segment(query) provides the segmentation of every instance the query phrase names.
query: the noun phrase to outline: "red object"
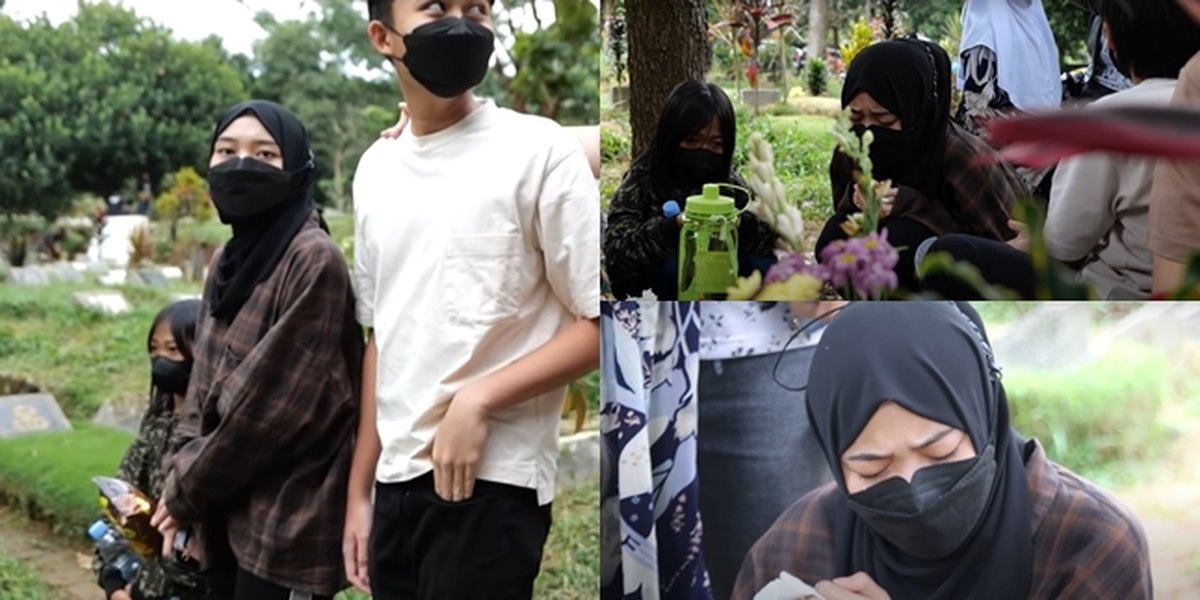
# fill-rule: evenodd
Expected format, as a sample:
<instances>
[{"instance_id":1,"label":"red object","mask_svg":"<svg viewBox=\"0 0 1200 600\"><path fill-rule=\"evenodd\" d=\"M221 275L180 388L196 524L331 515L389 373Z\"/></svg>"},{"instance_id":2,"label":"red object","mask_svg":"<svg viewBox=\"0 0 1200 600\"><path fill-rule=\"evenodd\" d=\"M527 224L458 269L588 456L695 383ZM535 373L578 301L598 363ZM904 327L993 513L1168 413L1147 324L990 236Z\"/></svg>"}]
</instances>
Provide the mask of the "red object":
<instances>
[{"instance_id":1,"label":"red object","mask_svg":"<svg viewBox=\"0 0 1200 600\"><path fill-rule=\"evenodd\" d=\"M1041 168L1073 155L1095 151L1165 158L1200 158L1200 111L1180 108L1127 108L1097 109L1093 108L995 119L986 124L991 141L998 145L1006 145L1000 152L1002 157L1015 163Z\"/></svg>"},{"instance_id":2,"label":"red object","mask_svg":"<svg viewBox=\"0 0 1200 600\"><path fill-rule=\"evenodd\" d=\"M757 88L757 78L759 70L756 64L751 63L746 72L747 79L749 83L752 88Z\"/></svg>"}]
</instances>

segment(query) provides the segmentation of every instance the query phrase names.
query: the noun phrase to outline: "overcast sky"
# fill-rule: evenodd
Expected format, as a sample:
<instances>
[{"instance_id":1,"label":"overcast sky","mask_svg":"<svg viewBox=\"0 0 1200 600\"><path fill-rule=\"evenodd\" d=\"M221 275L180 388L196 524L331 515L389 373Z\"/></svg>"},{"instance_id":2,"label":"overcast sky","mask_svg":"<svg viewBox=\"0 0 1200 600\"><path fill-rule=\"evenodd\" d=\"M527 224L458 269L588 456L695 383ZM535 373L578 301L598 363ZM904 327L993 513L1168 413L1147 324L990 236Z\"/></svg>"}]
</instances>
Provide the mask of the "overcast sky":
<instances>
[{"instance_id":1,"label":"overcast sky","mask_svg":"<svg viewBox=\"0 0 1200 600\"><path fill-rule=\"evenodd\" d=\"M116 4L122 4L133 9L138 15L149 18L171 29L182 39L200 40L214 33L223 38L225 48L232 53L252 54L252 43L265 36L265 32L253 21L254 14L261 10L271 11L280 20L302 18L313 3L305 0L246 0L244 6L236 0L213 0L191 1L167 0L112 0ZM7 0L3 12L21 21L44 13L56 24L73 16L77 10L78 0ZM539 0L539 14L544 24L552 23L554 11L552 0ZM514 22L518 27L522 26L520 14L513 14ZM356 4L365 12L365 0L357 0ZM599 7L599 0L592 2Z\"/></svg>"}]
</instances>

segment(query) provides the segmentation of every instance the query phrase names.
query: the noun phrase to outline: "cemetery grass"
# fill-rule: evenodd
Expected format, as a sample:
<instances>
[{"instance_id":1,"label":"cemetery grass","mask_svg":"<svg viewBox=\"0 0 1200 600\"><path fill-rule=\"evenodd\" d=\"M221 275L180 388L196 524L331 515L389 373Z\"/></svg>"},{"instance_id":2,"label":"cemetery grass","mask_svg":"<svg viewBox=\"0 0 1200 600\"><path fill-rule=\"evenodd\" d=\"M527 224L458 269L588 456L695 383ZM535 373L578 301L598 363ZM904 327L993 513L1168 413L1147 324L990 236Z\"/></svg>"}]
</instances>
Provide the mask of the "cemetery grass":
<instances>
[{"instance_id":1,"label":"cemetery grass","mask_svg":"<svg viewBox=\"0 0 1200 600\"><path fill-rule=\"evenodd\" d=\"M90 479L96 475L111 476L115 471L126 449L134 439L133 435L124 431L77 421L71 431L34 434L10 439L0 439L0 499L14 510L35 520L49 524L57 533L72 537L81 537L88 524L99 516L98 491Z\"/></svg>"},{"instance_id":2,"label":"cemetery grass","mask_svg":"<svg viewBox=\"0 0 1200 600\"><path fill-rule=\"evenodd\" d=\"M0 375L24 379L55 396L66 414L72 418L89 418L110 398L142 398L148 395L146 335L155 313L170 302L173 293L198 293L198 287L182 284L161 288L126 286L113 288L129 301L132 311L118 316L109 316L75 305L72 296L75 292L102 289L94 285L56 284L40 287L0 285Z\"/></svg>"},{"instance_id":3,"label":"cemetery grass","mask_svg":"<svg viewBox=\"0 0 1200 600\"><path fill-rule=\"evenodd\" d=\"M0 598L19 598L23 600L57 600L57 597L46 584L42 582L38 576L22 563L9 557L0 556Z\"/></svg>"}]
</instances>

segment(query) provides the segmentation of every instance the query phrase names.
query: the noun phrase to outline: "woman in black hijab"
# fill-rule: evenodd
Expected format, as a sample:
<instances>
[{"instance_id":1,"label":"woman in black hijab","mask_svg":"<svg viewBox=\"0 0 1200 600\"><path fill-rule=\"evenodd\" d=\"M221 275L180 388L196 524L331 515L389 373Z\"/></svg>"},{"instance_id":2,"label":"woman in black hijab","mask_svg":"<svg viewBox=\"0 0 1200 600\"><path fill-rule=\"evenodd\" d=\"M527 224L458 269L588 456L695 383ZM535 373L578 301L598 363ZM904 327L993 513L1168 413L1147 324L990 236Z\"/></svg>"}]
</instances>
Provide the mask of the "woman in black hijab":
<instances>
[{"instance_id":1,"label":"woman in black hijab","mask_svg":"<svg viewBox=\"0 0 1200 600\"><path fill-rule=\"evenodd\" d=\"M847 598L896 599L1151 598L1148 552L1140 526L1115 499L1048 460L1035 440L1024 441L1011 429L1004 390L979 316L967 305L926 302L853 304L839 314L826 331L814 355L807 393L809 419L836 480L799 500L758 541L743 564L734 597L748 599L783 570L816 586L826 600Z\"/></svg>"},{"instance_id":2,"label":"woman in black hijab","mask_svg":"<svg viewBox=\"0 0 1200 600\"><path fill-rule=\"evenodd\" d=\"M870 151L874 181L891 180L892 188L885 196L878 228L887 229L889 242L902 251L896 270L901 286L911 291L918 291L915 269L918 248L926 240L950 232L968 233L989 239L1006 240L1017 235L1009 227L1009 212L1017 197L1026 193L1016 173L997 157L993 149L949 120L952 89L949 56L938 45L914 39L899 39L874 44L856 56L850 66L842 94L842 107L851 109L851 120L859 136L870 130L874 138ZM857 167L848 157L835 150L830 172L835 214L826 223L816 245L816 255L830 242L848 237L840 225L852 214L863 210L861 195L856 192L854 173Z\"/></svg>"},{"instance_id":3,"label":"woman in black hijab","mask_svg":"<svg viewBox=\"0 0 1200 600\"><path fill-rule=\"evenodd\" d=\"M212 315L227 321L232 320L258 283L271 273L292 240L316 209L314 190L317 180L316 165L305 128L292 114L278 104L262 100L250 100L236 105L223 114L215 128L210 149L211 159L208 179L214 204L222 222L231 225L234 235L222 252L214 280ZM246 146L253 154L238 153L238 141L245 139L243 131L251 135ZM255 123L266 129L271 139L254 134ZM329 231L322 220L321 227Z\"/></svg>"},{"instance_id":4,"label":"woman in black hijab","mask_svg":"<svg viewBox=\"0 0 1200 600\"><path fill-rule=\"evenodd\" d=\"M357 412L364 336L354 317L354 300L346 261L320 220L312 197L317 173L306 132L296 117L275 103L257 100L236 105L221 116L213 136L208 178L211 196L222 221L232 226L233 237L216 258L201 301L191 381L176 431L161 502L153 520L169 547L181 527L201 538L205 561L222 598L268 600L293 597L330 598L343 588L341 531Z\"/></svg>"}]
</instances>

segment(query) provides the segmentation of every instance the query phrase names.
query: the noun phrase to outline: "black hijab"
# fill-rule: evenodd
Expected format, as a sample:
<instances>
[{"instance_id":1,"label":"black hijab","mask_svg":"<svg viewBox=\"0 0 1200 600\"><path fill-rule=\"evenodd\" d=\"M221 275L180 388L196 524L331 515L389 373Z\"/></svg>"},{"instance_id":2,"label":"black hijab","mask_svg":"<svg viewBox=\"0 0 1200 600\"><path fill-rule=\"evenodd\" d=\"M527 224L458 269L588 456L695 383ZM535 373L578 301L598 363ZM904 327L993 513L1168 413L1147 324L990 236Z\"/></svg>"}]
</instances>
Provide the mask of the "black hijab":
<instances>
[{"instance_id":1,"label":"black hijab","mask_svg":"<svg viewBox=\"0 0 1200 600\"><path fill-rule=\"evenodd\" d=\"M1021 450L1023 443L1009 425L1008 406L980 318L969 305L931 302L865 303L850 304L827 328L814 354L807 394L809 419L843 496L834 525L834 561L839 574L865 571L896 600L970 598L974 600L1026 598L1032 576L1032 528L1026 475ZM905 553L872 531L850 505L840 458L881 405L888 399L922 416L966 431L978 453L993 446L997 471L981 516L964 542L948 556L938 559L919 559Z\"/></svg>"},{"instance_id":2,"label":"black hijab","mask_svg":"<svg viewBox=\"0 0 1200 600\"><path fill-rule=\"evenodd\" d=\"M305 128L294 115L276 103L263 100L250 100L235 105L222 115L214 131L210 145L211 154L221 133L235 120L247 114L254 115L270 134L281 150L284 170L292 174L292 198L280 205L259 215L229 221L233 231L233 237L224 248L213 278L211 315L221 320L231 322L252 294L256 286L271 275L295 236L310 218L315 209L314 190L317 178L314 158ZM329 231L322 220L321 227Z\"/></svg>"},{"instance_id":3,"label":"black hijab","mask_svg":"<svg viewBox=\"0 0 1200 600\"><path fill-rule=\"evenodd\" d=\"M890 179L895 183L919 190L928 198L940 198L944 180L943 169L951 100L951 74L949 57L939 45L914 39L898 39L872 44L854 58L847 73L841 99L842 107L846 108L852 99L861 92L867 92L874 100L900 118L902 131L893 133L876 131L876 140L871 149L874 179L878 181Z\"/></svg>"}]
</instances>

